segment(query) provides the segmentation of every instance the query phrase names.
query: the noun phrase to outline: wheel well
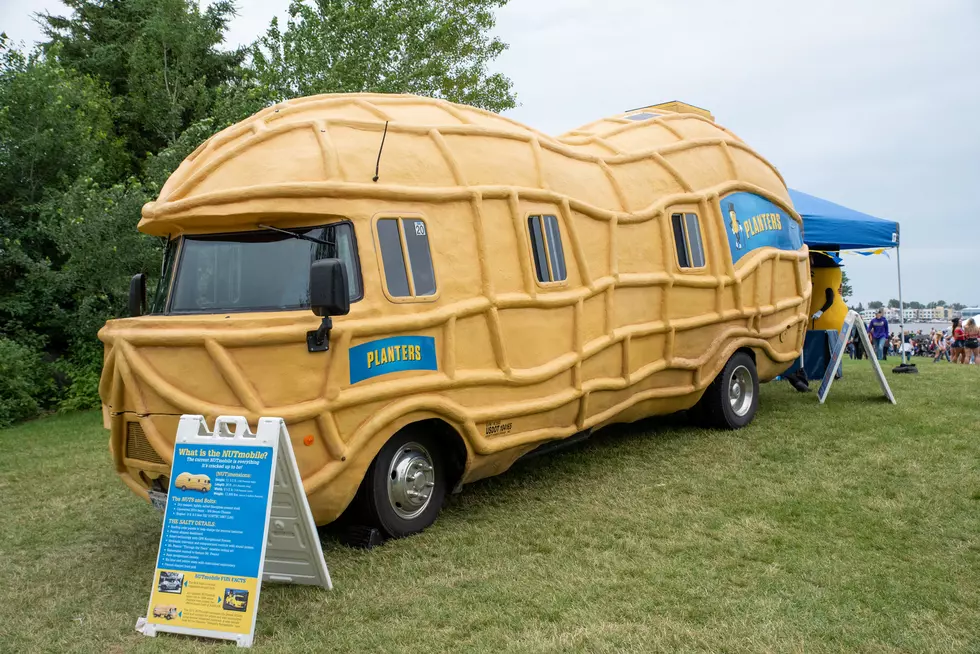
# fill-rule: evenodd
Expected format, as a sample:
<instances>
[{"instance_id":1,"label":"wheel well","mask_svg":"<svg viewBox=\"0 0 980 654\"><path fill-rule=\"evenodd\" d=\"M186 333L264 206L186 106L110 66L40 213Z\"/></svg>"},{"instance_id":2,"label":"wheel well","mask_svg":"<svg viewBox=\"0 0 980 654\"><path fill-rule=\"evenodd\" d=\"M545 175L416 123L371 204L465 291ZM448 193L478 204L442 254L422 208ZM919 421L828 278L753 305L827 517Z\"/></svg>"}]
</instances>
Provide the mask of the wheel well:
<instances>
[{"instance_id":1,"label":"wheel well","mask_svg":"<svg viewBox=\"0 0 980 654\"><path fill-rule=\"evenodd\" d=\"M735 351L738 352L743 352L747 354L752 359L753 363L757 363L756 355L754 350L750 348L746 347L742 347Z\"/></svg>"},{"instance_id":2,"label":"wheel well","mask_svg":"<svg viewBox=\"0 0 980 654\"><path fill-rule=\"evenodd\" d=\"M455 488L464 473L467 461L467 449L463 438L453 426L443 420L436 418L431 418L406 425L406 429L418 429L434 435L443 447L449 467L448 482L448 490Z\"/></svg>"}]
</instances>

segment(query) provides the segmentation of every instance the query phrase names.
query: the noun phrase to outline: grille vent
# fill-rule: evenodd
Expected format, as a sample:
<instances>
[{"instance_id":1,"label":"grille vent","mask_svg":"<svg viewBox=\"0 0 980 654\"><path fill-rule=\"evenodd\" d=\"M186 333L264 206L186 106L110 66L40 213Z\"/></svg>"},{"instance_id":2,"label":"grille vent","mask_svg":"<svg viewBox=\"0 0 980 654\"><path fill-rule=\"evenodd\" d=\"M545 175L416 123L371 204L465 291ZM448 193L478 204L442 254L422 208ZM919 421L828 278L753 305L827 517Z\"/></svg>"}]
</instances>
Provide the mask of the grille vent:
<instances>
[{"instance_id":1,"label":"grille vent","mask_svg":"<svg viewBox=\"0 0 980 654\"><path fill-rule=\"evenodd\" d=\"M127 458L139 460L157 464L165 464L165 462L149 443L145 435L141 425L137 422L127 422L126 455Z\"/></svg>"}]
</instances>

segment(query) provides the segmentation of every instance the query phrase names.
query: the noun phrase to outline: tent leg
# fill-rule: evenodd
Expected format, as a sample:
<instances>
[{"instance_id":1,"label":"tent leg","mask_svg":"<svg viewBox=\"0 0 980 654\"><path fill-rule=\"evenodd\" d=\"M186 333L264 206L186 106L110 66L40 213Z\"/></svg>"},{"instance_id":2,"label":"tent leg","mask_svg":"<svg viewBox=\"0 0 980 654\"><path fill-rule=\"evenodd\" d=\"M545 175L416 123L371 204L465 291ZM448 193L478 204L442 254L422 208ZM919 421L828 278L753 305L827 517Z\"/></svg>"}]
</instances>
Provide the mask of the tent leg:
<instances>
[{"instance_id":1,"label":"tent leg","mask_svg":"<svg viewBox=\"0 0 980 654\"><path fill-rule=\"evenodd\" d=\"M902 365L907 365L905 343L904 316L904 304L902 294L901 272L900 259L900 246L896 246L896 254L898 278L898 285L900 308L901 343L900 345L902 357Z\"/></svg>"}]
</instances>

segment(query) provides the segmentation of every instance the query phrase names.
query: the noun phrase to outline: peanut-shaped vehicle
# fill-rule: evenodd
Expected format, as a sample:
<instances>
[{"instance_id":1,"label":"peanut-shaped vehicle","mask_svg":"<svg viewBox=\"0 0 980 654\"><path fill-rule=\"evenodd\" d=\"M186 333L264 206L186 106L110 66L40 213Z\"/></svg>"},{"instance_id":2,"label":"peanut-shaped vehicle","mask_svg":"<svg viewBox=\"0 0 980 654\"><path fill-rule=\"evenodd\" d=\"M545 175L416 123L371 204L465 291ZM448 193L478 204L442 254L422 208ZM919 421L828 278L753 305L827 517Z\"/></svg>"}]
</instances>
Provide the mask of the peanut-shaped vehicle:
<instances>
[{"instance_id":1,"label":"peanut-shaped vehicle","mask_svg":"<svg viewBox=\"0 0 980 654\"><path fill-rule=\"evenodd\" d=\"M720 428L739 428L753 419L758 403L758 384L782 373L801 352L811 291L807 252L785 183L773 166L702 110L677 103L628 112L552 137L490 112L441 100L398 95L350 94L300 98L272 106L210 138L185 160L142 214L139 230L168 240L161 280L147 302L145 276L133 277L130 318L109 321L99 334L106 346L101 392L113 459L121 477L139 496L167 487L177 422L181 414L243 415L253 424L261 415L285 418L315 521L328 524L346 510L393 537L414 533L433 523L447 493L471 481L506 471L521 455L606 425L685 410Z\"/></svg>"},{"instance_id":2,"label":"peanut-shaped vehicle","mask_svg":"<svg viewBox=\"0 0 980 654\"><path fill-rule=\"evenodd\" d=\"M211 489L211 480L209 476L205 474L194 474L187 472L182 472L175 478L174 483L175 487L181 490L195 490L208 493Z\"/></svg>"},{"instance_id":3,"label":"peanut-shaped vehicle","mask_svg":"<svg viewBox=\"0 0 980 654\"><path fill-rule=\"evenodd\" d=\"M172 605L155 605L153 608L153 616L159 618L161 617L170 620L177 618L177 607Z\"/></svg>"}]
</instances>

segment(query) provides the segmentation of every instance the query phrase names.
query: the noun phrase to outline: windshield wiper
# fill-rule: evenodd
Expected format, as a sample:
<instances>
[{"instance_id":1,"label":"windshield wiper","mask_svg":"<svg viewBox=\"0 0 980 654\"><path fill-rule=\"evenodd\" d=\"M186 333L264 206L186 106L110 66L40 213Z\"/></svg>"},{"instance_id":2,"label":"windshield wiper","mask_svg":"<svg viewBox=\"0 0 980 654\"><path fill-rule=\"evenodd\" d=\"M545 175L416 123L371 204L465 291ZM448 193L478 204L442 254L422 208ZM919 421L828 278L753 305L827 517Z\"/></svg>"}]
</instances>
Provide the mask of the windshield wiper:
<instances>
[{"instance_id":1,"label":"windshield wiper","mask_svg":"<svg viewBox=\"0 0 980 654\"><path fill-rule=\"evenodd\" d=\"M258 227L285 234L294 238L332 247L336 247L336 243L332 241L316 238L302 233L298 233L262 224L257 224Z\"/></svg>"}]
</instances>

